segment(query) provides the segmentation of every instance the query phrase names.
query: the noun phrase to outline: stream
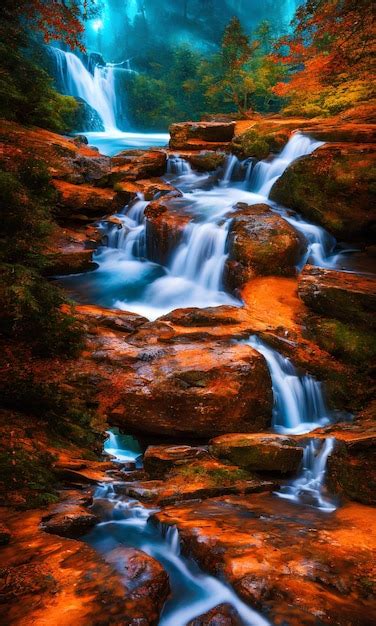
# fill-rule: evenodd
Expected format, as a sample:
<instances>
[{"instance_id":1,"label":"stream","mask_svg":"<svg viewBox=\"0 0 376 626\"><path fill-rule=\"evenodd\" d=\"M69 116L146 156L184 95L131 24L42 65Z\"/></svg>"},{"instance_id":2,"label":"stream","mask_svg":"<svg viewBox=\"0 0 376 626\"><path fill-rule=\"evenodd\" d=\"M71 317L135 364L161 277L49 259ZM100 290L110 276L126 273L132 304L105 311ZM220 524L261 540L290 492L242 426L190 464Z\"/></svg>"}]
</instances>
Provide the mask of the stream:
<instances>
[{"instance_id":1,"label":"stream","mask_svg":"<svg viewBox=\"0 0 376 626\"><path fill-rule=\"evenodd\" d=\"M104 243L93 256L98 268L93 272L62 278L61 282L78 301L134 312L153 320L177 308L218 306L226 304L241 307L243 303L224 288L224 270L228 255L227 240L235 205L240 201L249 205L265 203L298 231L307 243L297 266L298 271L308 262L322 267L333 268L341 267L350 252L337 246L335 239L322 228L304 220L296 213L273 203L268 198L273 185L293 161L316 150L323 144L296 131L278 157L256 163L252 158L241 161L233 155L228 156L224 166L211 173L198 174L179 154L169 156L165 180L181 191L181 197L169 201L174 211L191 216L180 240L164 263L151 260L147 244L148 225L145 213L148 202L140 195L115 216L120 223L100 222ZM177 528L160 526L152 519L156 509L148 508L137 501L116 493L116 482L98 487L95 496L96 507L106 501L106 518L85 539L104 555L118 545L140 548L163 564L170 577L171 594L161 614L159 626L184 626L192 619L225 602L232 605L246 626L266 626L269 622L243 602L225 582L202 571L194 561L181 553L179 534ZM274 400L272 427L275 432L290 435L308 433L331 422L334 418L326 406L321 384L309 375L300 375L293 363L253 335L245 342L264 356L271 375ZM95 67L91 73L76 56L53 48L52 54L66 92L84 99L98 112L105 131L85 133L102 152L111 155L126 147L164 145L169 137L165 134L143 135L122 132L117 128L115 77L116 70L113 66ZM307 437L301 470L295 479L282 487L275 495L288 500L294 505L314 507L326 513L334 512L336 504L325 491L326 463L335 443L332 438L315 439ZM130 461L142 466L141 451L135 440L110 433L104 449L120 463Z\"/></svg>"}]
</instances>

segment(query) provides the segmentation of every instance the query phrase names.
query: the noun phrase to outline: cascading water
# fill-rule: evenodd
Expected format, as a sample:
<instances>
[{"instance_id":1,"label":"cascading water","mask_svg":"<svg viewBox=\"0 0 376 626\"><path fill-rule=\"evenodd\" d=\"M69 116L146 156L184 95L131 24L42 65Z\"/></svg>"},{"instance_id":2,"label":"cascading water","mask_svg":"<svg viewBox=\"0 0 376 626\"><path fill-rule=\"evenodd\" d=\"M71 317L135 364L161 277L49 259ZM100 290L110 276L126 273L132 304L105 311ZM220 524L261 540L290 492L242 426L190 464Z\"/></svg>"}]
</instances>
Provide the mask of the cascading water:
<instances>
[{"instance_id":1,"label":"cascading water","mask_svg":"<svg viewBox=\"0 0 376 626\"><path fill-rule=\"evenodd\" d=\"M323 440L318 439L312 440L305 446L301 471L298 477L288 485L281 487L280 491L275 493L280 497L289 500L295 503L302 504L314 507L326 512L333 512L337 508L333 500L323 495L325 480L327 461L334 447L335 439L330 437Z\"/></svg>"},{"instance_id":2,"label":"cascading water","mask_svg":"<svg viewBox=\"0 0 376 626\"><path fill-rule=\"evenodd\" d=\"M328 423L330 414L326 407L320 383L309 375L299 376L291 362L253 335L247 343L264 356L271 374L274 401L272 426L275 431L286 434L297 434L309 432ZM311 440L306 444L303 455L302 469L297 479L282 488L276 495L300 504L306 504L330 512L336 509L335 504L321 494L324 487L327 460L333 449L335 441L333 437L322 440Z\"/></svg>"},{"instance_id":3,"label":"cascading water","mask_svg":"<svg viewBox=\"0 0 376 626\"><path fill-rule=\"evenodd\" d=\"M244 626L268 626L269 622L244 603L229 586L212 576L203 572L193 560L181 554L179 533L175 527L166 527L154 523L151 517L157 510L144 507L138 501L116 495L116 485L104 484L97 489L94 502L98 511L101 501L105 501L106 516L108 520L98 524L86 538L88 542L106 557L111 550L122 545L134 547L142 550L160 562L169 575L171 593L162 611L159 626L184 626L191 620L221 604L228 603L236 610ZM125 451L122 443L117 460L133 455L133 450ZM112 505L112 514L108 509L109 501ZM112 454L116 453L116 449L112 449Z\"/></svg>"},{"instance_id":4,"label":"cascading water","mask_svg":"<svg viewBox=\"0 0 376 626\"><path fill-rule=\"evenodd\" d=\"M55 73L59 87L65 94L83 99L98 115L103 125L104 132L84 131L91 144L96 146L102 153L111 156L127 148L146 148L152 146L165 146L168 142L170 136L166 133L148 133L124 132L119 129L118 118L124 116L124 112L117 110L122 108L116 94L116 77L121 72L126 73L131 76L137 73L129 67L129 62L118 64L109 64L102 65L94 64L90 72L79 57L71 52L67 52L49 45L49 51L55 63ZM79 133L84 129L77 129Z\"/></svg>"},{"instance_id":5,"label":"cascading water","mask_svg":"<svg viewBox=\"0 0 376 626\"><path fill-rule=\"evenodd\" d=\"M273 428L279 433L296 434L308 432L329 423L329 412L324 401L321 384L309 375L299 375L290 360L268 346L257 337L253 336L247 341L252 347L263 355L266 361L271 375L274 399L273 418Z\"/></svg>"},{"instance_id":6,"label":"cascading water","mask_svg":"<svg viewBox=\"0 0 376 626\"><path fill-rule=\"evenodd\" d=\"M94 65L93 74L88 71L79 57L72 53L51 46L50 51L55 60L58 80L66 94L81 98L87 102L98 114L102 122L106 132L112 132L117 130L116 117L116 97L114 75L114 67L109 65L103 66Z\"/></svg>"}]
</instances>

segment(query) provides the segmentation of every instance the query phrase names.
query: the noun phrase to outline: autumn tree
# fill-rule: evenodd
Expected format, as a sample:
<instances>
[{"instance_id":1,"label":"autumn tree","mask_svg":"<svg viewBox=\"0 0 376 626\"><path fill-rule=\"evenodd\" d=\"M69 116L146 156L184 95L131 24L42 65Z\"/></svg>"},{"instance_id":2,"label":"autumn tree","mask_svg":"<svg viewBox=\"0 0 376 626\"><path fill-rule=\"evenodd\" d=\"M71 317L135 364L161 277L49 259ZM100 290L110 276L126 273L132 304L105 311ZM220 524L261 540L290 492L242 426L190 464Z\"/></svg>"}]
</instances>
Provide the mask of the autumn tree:
<instances>
[{"instance_id":1,"label":"autumn tree","mask_svg":"<svg viewBox=\"0 0 376 626\"><path fill-rule=\"evenodd\" d=\"M335 113L367 99L372 95L372 81L375 75L374 55L375 47L375 21L373 0L308 0L297 11L292 35L281 39L278 44L275 60L284 62L289 69L290 80L276 84L275 93L289 100L288 112L312 115L326 113Z\"/></svg>"},{"instance_id":2,"label":"autumn tree","mask_svg":"<svg viewBox=\"0 0 376 626\"><path fill-rule=\"evenodd\" d=\"M233 17L224 32L219 54L214 56L210 63L203 66L203 82L206 87L206 94L209 99L221 97L234 104L236 108L242 115L246 115L249 107L249 96L254 90L255 85L249 70L249 64L253 54L259 45L257 41L251 43L248 37L244 31L238 18Z\"/></svg>"}]
</instances>

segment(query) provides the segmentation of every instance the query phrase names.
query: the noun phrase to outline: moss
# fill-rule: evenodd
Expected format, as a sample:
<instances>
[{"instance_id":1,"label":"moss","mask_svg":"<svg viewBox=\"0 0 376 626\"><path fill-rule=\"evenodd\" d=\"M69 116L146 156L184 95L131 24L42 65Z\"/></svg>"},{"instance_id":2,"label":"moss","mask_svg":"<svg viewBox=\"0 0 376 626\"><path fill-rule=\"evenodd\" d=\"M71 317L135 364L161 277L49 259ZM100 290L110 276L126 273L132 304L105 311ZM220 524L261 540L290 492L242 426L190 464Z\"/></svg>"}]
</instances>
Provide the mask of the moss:
<instances>
[{"instance_id":1,"label":"moss","mask_svg":"<svg viewBox=\"0 0 376 626\"><path fill-rule=\"evenodd\" d=\"M51 454L44 452L32 451L28 451L22 448L20 444L16 444L13 448L0 452L0 491L4 494L17 491L22 497L19 508L34 508L55 502L58 500L55 490L55 477L52 469L52 465L54 458Z\"/></svg>"},{"instance_id":2,"label":"moss","mask_svg":"<svg viewBox=\"0 0 376 626\"><path fill-rule=\"evenodd\" d=\"M208 468L204 466L196 465L186 465L174 471L174 474L185 478L191 482L197 482L206 481L213 486L230 485L242 480L246 480L251 477L249 473L244 470L237 468Z\"/></svg>"},{"instance_id":3,"label":"moss","mask_svg":"<svg viewBox=\"0 0 376 626\"><path fill-rule=\"evenodd\" d=\"M321 347L335 356L367 371L376 358L376 333L369 330L345 323L341 321L330 318L315 318L310 318L309 326L314 337L317 342ZM351 319L351 312L349 316Z\"/></svg>"}]
</instances>

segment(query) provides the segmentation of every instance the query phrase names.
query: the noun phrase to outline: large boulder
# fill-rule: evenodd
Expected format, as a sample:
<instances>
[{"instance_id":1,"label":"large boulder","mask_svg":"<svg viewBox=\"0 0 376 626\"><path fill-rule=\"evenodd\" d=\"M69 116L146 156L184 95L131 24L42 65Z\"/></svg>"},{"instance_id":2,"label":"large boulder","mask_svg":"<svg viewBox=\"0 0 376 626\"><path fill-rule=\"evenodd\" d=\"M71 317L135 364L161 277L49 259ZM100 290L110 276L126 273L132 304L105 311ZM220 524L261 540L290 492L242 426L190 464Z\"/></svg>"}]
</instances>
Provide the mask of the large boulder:
<instances>
[{"instance_id":1,"label":"large boulder","mask_svg":"<svg viewBox=\"0 0 376 626\"><path fill-rule=\"evenodd\" d=\"M220 148L232 140L235 130L235 122L184 122L170 125L170 136L171 134L170 145L170 149L186 149L201 150L212 145L216 150L216 147Z\"/></svg>"},{"instance_id":2,"label":"large boulder","mask_svg":"<svg viewBox=\"0 0 376 626\"><path fill-rule=\"evenodd\" d=\"M312 220L326 228L338 238L344 240L373 240L375 224L375 214L372 209L375 181L375 148L369 144L361 144L343 143L323 146L310 155L301 158L291 164L273 186L270 195L271 199L285 206L296 210L308 219Z\"/></svg>"},{"instance_id":3,"label":"large boulder","mask_svg":"<svg viewBox=\"0 0 376 626\"><path fill-rule=\"evenodd\" d=\"M227 460L241 467L251 471L265 472L292 473L297 471L303 458L303 444L300 444L290 437L274 434L256 433L258 434L233 434L223 435L210 441L209 450L216 457Z\"/></svg>"},{"instance_id":4,"label":"large boulder","mask_svg":"<svg viewBox=\"0 0 376 626\"><path fill-rule=\"evenodd\" d=\"M210 339L172 342L167 336L163 343L150 344L150 339L158 329L155 323L142 327L140 332L133 336L133 345L142 341L142 348L132 355L132 371L125 370L122 376L115 375L116 384L111 386L106 410L111 424L124 428L127 432L162 435L177 438L182 435L188 438L207 438L227 432L257 432L271 426L272 398L270 376L263 357L249 346L228 341L214 341ZM100 355L101 360L110 358L116 362L125 357ZM166 324L164 333L173 334ZM145 349L145 340L149 342L149 346Z\"/></svg>"},{"instance_id":5,"label":"large boulder","mask_svg":"<svg viewBox=\"0 0 376 626\"><path fill-rule=\"evenodd\" d=\"M211 150L201 150L203 151L189 153L185 156L186 160L190 163L192 167L196 170L204 172L210 172L217 169L219 167L223 166L226 156L224 152L218 152Z\"/></svg>"},{"instance_id":6,"label":"large boulder","mask_svg":"<svg viewBox=\"0 0 376 626\"><path fill-rule=\"evenodd\" d=\"M293 275L303 244L302 239L295 229L279 216L272 212L266 204L250 205L239 203L233 217L229 232L228 242L229 254L226 271L226 283L232 289L239 287L256 276L261 275Z\"/></svg>"},{"instance_id":7,"label":"large boulder","mask_svg":"<svg viewBox=\"0 0 376 626\"><path fill-rule=\"evenodd\" d=\"M376 279L370 276L360 275L352 273L326 269L307 265L299 277L298 288L299 295L305 304L315 312L328 317L333 317L354 324L363 325L367 328L375 327L376 295Z\"/></svg>"}]
</instances>

